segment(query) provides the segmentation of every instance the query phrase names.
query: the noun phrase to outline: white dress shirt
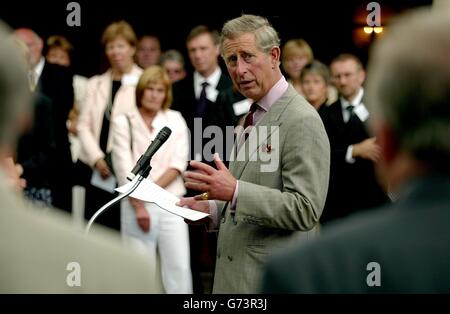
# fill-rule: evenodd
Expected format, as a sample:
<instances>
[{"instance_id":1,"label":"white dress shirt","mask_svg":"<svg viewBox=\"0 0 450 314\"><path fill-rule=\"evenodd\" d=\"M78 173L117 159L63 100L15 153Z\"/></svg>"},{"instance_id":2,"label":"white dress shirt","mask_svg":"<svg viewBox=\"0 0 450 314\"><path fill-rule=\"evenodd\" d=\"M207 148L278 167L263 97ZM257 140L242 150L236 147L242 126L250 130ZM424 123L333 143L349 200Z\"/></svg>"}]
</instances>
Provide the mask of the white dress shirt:
<instances>
[{"instance_id":1,"label":"white dress shirt","mask_svg":"<svg viewBox=\"0 0 450 314\"><path fill-rule=\"evenodd\" d=\"M184 172L187 166L189 148L188 141L188 129L185 120L178 111L171 110L159 111L153 120L152 124L152 128L151 132L137 109L127 112L127 115L130 120L132 134L130 134L130 128L126 116L123 114L114 118L112 124L112 135L113 141L112 150L112 154L114 169L119 185L122 185L128 182L126 177L140 157L162 128L166 126L170 128L172 132L166 143L155 153L151 161L152 170L149 177L154 181L158 180L168 169L177 169L180 173ZM184 185L183 179L180 175L164 189L178 196L184 195L186 191ZM130 151L130 146L131 136L133 140L133 151Z\"/></svg>"},{"instance_id":2,"label":"white dress shirt","mask_svg":"<svg viewBox=\"0 0 450 314\"><path fill-rule=\"evenodd\" d=\"M220 67L217 67L215 71L208 77L206 78L196 71L195 71L193 76L194 86L194 90L196 99L199 99L201 92L203 83L207 81L208 85L206 88L206 93L207 97L210 101L215 102L218 93L216 90L218 84L222 73Z\"/></svg>"},{"instance_id":3,"label":"white dress shirt","mask_svg":"<svg viewBox=\"0 0 450 314\"><path fill-rule=\"evenodd\" d=\"M350 114L348 110L346 109L350 106L354 106L353 111L357 109L357 107L362 105L362 100L364 93L363 88L360 88L359 92L358 93L354 99L350 102L341 96L340 99L341 104L342 108L341 107L344 122L347 123L350 119ZM345 160L349 163L354 163L355 161L356 160L352 157L353 151L353 145L349 145L346 153Z\"/></svg>"}]
</instances>

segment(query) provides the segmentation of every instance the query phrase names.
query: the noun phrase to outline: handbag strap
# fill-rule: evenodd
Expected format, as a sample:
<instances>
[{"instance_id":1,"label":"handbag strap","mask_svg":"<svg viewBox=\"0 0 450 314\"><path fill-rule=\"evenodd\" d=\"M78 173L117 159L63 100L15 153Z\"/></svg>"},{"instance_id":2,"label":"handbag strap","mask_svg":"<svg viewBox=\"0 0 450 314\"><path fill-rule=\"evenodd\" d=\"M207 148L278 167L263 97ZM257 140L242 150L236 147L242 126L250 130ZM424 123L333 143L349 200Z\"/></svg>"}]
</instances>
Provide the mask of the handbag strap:
<instances>
[{"instance_id":1,"label":"handbag strap","mask_svg":"<svg viewBox=\"0 0 450 314\"><path fill-rule=\"evenodd\" d=\"M130 149L132 153L133 151L133 136L132 127L131 123L130 118L127 114L125 114L128 124L129 128L130 138Z\"/></svg>"}]
</instances>

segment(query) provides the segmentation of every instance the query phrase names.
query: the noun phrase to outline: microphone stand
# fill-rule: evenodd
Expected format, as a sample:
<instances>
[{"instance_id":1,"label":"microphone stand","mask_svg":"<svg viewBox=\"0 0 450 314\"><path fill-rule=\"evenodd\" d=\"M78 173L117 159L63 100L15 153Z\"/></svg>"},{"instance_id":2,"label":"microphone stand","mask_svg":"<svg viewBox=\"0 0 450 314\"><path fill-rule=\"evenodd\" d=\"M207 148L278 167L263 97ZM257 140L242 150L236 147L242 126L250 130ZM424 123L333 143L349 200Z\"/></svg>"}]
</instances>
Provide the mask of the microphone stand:
<instances>
[{"instance_id":1,"label":"microphone stand","mask_svg":"<svg viewBox=\"0 0 450 314\"><path fill-rule=\"evenodd\" d=\"M98 217L99 216L112 206L135 191L140 184L143 180L144 178L148 177L149 174L152 168L149 163L147 167L143 170L140 171L136 174L137 178L136 182L133 185L128 191L118 196L110 201L104 205L93 215L89 221L85 230L85 234L88 235L91 228L93 224Z\"/></svg>"}]
</instances>

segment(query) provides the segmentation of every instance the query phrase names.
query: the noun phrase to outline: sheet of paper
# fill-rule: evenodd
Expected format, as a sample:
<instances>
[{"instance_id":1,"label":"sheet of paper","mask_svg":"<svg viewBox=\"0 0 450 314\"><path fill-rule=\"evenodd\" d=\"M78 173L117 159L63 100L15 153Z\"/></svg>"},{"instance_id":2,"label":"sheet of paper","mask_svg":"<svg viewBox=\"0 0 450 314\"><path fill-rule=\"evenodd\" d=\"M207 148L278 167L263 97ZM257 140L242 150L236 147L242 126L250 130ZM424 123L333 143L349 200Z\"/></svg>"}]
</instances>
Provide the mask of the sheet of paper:
<instances>
[{"instance_id":1,"label":"sheet of paper","mask_svg":"<svg viewBox=\"0 0 450 314\"><path fill-rule=\"evenodd\" d=\"M107 179L103 179L100 174L99 171L95 170L94 171L92 175L90 184L91 183L94 187L95 186L112 194L113 194L116 187L116 181L115 177L111 175Z\"/></svg>"},{"instance_id":2,"label":"sheet of paper","mask_svg":"<svg viewBox=\"0 0 450 314\"><path fill-rule=\"evenodd\" d=\"M162 188L157 185L148 179L144 179L138 187L130 196L141 200L147 202L156 204L163 209L175 215L177 215L187 219L193 221L199 220L205 217L209 216L209 214L204 213L187 208L182 207L175 205L179 200L179 198ZM138 180L138 176L134 180L116 189L120 193L124 193L128 191L134 184Z\"/></svg>"}]
</instances>

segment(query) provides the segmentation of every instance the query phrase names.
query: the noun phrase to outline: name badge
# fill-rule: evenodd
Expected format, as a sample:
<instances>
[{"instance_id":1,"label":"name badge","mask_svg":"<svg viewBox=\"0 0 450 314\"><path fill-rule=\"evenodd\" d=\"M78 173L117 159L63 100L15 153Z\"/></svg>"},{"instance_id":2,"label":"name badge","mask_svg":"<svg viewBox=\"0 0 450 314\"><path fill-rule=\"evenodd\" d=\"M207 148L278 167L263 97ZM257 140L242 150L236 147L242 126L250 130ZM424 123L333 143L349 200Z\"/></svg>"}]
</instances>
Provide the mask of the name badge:
<instances>
[{"instance_id":1,"label":"name badge","mask_svg":"<svg viewBox=\"0 0 450 314\"><path fill-rule=\"evenodd\" d=\"M211 101L212 102L216 102L216 100L218 96L219 92L214 88L212 88L208 87L207 89L206 87L206 95L207 99Z\"/></svg>"},{"instance_id":2,"label":"name badge","mask_svg":"<svg viewBox=\"0 0 450 314\"><path fill-rule=\"evenodd\" d=\"M369 113L365 106L362 103L354 109L354 112L362 122L365 122L368 118L369 117Z\"/></svg>"}]
</instances>

